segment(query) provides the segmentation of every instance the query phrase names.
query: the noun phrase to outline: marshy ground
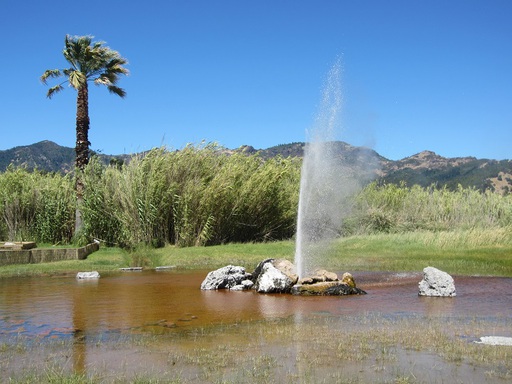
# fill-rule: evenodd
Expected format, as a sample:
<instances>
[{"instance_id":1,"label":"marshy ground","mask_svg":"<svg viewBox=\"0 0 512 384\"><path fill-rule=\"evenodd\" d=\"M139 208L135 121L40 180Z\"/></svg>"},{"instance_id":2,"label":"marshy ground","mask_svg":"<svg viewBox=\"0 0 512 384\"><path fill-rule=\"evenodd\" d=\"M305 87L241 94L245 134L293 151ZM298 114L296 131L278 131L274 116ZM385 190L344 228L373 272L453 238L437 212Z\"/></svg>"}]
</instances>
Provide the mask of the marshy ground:
<instances>
[{"instance_id":1,"label":"marshy ground","mask_svg":"<svg viewBox=\"0 0 512 384\"><path fill-rule=\"evenodd\" d=\"M507 383L512 377L512 348L505 346L490 346L473 343L479 336L491 331L511 334L511 318L471 319L430 318L422 316L397 317L368 314L354 316L334 317L318 314L304 318L290 317L282 319L248 322L191 329L184 332L171 331L153 335L143 334L117 335L88 342L77 336L73 338L27 342L21 337L14 337L0 346L2 380L15 383L42 382L87 383L116 383L127 382L152 383L416 383Z\"/></svg>"}]
</instances>

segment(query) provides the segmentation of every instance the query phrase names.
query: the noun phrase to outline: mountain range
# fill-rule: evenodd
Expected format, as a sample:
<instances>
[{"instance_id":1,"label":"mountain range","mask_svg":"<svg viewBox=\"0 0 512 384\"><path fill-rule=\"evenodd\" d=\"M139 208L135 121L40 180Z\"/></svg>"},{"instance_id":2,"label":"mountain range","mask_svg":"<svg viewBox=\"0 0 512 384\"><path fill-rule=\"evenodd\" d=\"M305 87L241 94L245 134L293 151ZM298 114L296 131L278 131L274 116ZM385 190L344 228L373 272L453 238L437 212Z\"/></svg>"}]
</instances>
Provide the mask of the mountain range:
<instances>
[{"instance_id":1,"label":"mountain range","mask_svg":"<svg viewBox=\"0 0 512 384\"><path fill-rule=\"evenodd\" d=\"M450 189L455 189L460 185L464 187L473 187L483 191L488 190L495 191L503 194L512 192L512 160L506 160L478 159L474 157L465 157L449 158L443 157L431 151L424 151L400 160L389 160L369 148L353 146L341 141L328 144L333 146L334 153L344 168L349 169L364 181L375 179L383 183L404 183L409 186L417 184L425 187L433 184ZM5 171L9 165L16 167L24 167L30 170L37 169L41 171L67 173L73 169L75 153L74 148L64 147L50 141L43 141L31 145L15 147L11 149L0 151L0 172ZM252 154L257 154L265 159L277 156L288 157L303 157L306 143L296 142L258 150L250 146L242 146L236 149L224 149L227 154L237 152ZM129 161L130 155L113 155L97 154L105 164Z\"/></svg>"}]
</instances>

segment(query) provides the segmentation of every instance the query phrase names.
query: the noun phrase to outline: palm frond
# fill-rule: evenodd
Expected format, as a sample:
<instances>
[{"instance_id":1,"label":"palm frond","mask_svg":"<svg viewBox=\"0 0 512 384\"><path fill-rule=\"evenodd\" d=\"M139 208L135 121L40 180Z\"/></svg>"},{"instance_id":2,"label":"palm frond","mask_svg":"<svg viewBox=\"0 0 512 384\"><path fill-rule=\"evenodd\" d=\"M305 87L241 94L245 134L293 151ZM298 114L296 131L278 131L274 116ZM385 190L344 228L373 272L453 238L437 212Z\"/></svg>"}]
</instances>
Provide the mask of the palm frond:
<instances>
[{"instance_id":1,"label":"palm frond","mask_svg":"<svg viewBox=\"0 0 512 384\"><path fill-rule=\"evenodd\" d=\"M111 85L112 86L108 86L108 89L110 93L113 93L123 98L126 96L126 91L123 89L119 87Z\"/></svg>"},{"instance_id":2,"label":"palm frond","mask_svg":"<svg viewBox=\"0 0 512 384\"><path fill-rule=\"evenodd\" d=\"M58 85L57 85L48 89L47 96L47 97L51 99L53 95L63 90L64 89L62 85L60 84Z\"/></svg>"},{"instance_id":3,"label":"palm frond","mask_svg":"<svg viewBox=\"0 0 512 384\"><path fill-rule=\"evenodd\" d=\"M86 77L81 71L76 70L69 73L69 81L71 86L76 89L78 90L80 88L87 82L87 78Z\"/></svg>"},{"instance_id":4,"label":"palm frond","mask_svg":"<svg viewBox=\"0 0 512 384\"><path fill-rule=\"evenodd\" d=\"M68 68L70 69L66 69L62 70L63 74L67 77L69 77L70 74L74 71L76 70L73 68Z\"/></svg>"},{"instance_id":5,"label":"palm frond","mask_svg":"<svg viewBox=\"0 0 512 384\"><path fill-rule=\"evenodd\" d=\"M109 86L113 84L112 80L111 79L108 75L104 74L101 74L99 77L94 80L94 83L97 85L104 85Z\"/></svg>"},{"instance_id":6,"label":"palm frond","mask_svg":"<svg viewBox=\"0 0 512 384\"><path fill-rule=\"evenodd\" d=\"M46 70L40 78L41 82L46 85L47 83L47 79L50 78L56 78L61 76L61 71L58 69L54 69L50 70Z\"/></svg>"}]
</instances>

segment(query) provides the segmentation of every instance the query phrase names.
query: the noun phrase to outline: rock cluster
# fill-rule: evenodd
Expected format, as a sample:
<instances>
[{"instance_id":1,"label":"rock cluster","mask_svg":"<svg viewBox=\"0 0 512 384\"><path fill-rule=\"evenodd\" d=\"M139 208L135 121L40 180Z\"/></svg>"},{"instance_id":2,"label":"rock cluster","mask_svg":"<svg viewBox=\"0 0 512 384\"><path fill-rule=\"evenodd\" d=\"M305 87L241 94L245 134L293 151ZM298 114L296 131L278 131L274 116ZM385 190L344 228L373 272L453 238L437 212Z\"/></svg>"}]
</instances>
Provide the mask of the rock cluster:
<instances>
[{"instance_id":1,"label":"rock cluster","mask_svg":"<svg viewBox=\"0 0 512 384\"><path fill-rule=\"evenodd\" d=\"M290 293L296 295L321 295L325 296L332 295L361 295L367 293L363 290L358 288L352 275L347 272L339 279L336 273L330 272L323 269L316 270L312 275L299 280L294 264L284 259L266 259L257 266L253 273L246 272L245 267L229 265L208 273L201 285L201 290L216 290L220 289L241 290L249 290L253 289L260 293ZM450 297L456 296L454 281L450 275L433 267L426 267L423 271L423 279L419 283L419 296Z\"/></svg>"},{"instance_id":2,"label":"rock cluster","mask_svg":"<svg viewBox=\"0 0 512 384\"><path fill-rule=\"evenodd\" d=\"M419 283L419 296L444 297L452 297L456 296L456 292L453 278L447 273L433 267L427 267L423 269L423 279Z\"/></svg>"},{"instance_id":3,"label":"rock cluster","mask_svg":"<svg viewBox=\"0 0 512 384\"><path fill-rule=\"evenodd\" d=\"M299 281L294 265L290 261L283 259L266 259L257 266L253 273L247 273L244 267L230 265L208 273L201 285L201 290L215 290L219 289L242 290L246 290L253 289L260 293L290 293L298 295L337 295L363 294L367 293L356 287L355 282L351 274L345 273L340 281L335 273L324 270L317 270L312 276L304 278Z\"/></svg>"}]
</instances>

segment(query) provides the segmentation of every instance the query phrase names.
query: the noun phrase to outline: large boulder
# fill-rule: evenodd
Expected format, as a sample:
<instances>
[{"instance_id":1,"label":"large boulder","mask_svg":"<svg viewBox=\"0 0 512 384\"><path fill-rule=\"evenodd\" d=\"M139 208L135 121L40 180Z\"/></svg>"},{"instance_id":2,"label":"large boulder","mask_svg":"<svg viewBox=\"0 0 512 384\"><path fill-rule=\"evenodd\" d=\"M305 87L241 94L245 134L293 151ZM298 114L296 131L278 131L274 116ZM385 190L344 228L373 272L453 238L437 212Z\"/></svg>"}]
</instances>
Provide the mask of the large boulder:
<instances>
[{"instance_id":1,"label":"large boulder","mask_svg":"<svg viewBox=\"0 0 512 384\"><path fill-rule=\"evenodd\" d=\"M244 267L238 266L229 265L218 269L214 271L209 272L204 280L201 285L201 289L204 290L230 289L238 285L241 285L243 281L247 280L251 278L251 274L247 273Z\"/></svg>"},{"instance_id":2,"label":"large boulder","mask_svg":"<svg viewBox=\"0 0 512 384\"><path fill-rule=\"evenodd\" d=\"M293 281L293 284L296 284L299 278L296 272L296 268L294 264L288 260L284 259L276 259L272 261L273 266L279 270L283 273Z\"/></svg>"},{"instance_id":3,"label":"large boulder","mask_svg":"<svg viewBox=\"0 0 512 384\"><path fill-rule=\"evenodd\" d=\"M426 267L423 271L424 277L419 283L419 296L444 297L451 297L456 296L456 292L453 278L447 273L433 267Z\"/></svg>"},{"instance_id":4,"label":"large boulder","mask_svg":"<svg viewBox=\"0 0 512 384\"><path fill-rule=\"evenodd\" d=\"M298 281L298 276L294 272L293 264L285 260L276 260L270 259L260 263L253 274L256 279L255 288L259 293L285 293L290 292L291 288Z\"/></svg>"},{"instance_id":5,"label":"large boulder","mask_svg":"<svg viewBox=\"0 0 512 384\"><path fill-rule=\"evenodd\" d=\"M253 272L251 276L251 280L255 283L262 272L263 266L267 263L272 262L276 259L271 258L263 260L259 263Z\"/></svg>"}]
</instances>

